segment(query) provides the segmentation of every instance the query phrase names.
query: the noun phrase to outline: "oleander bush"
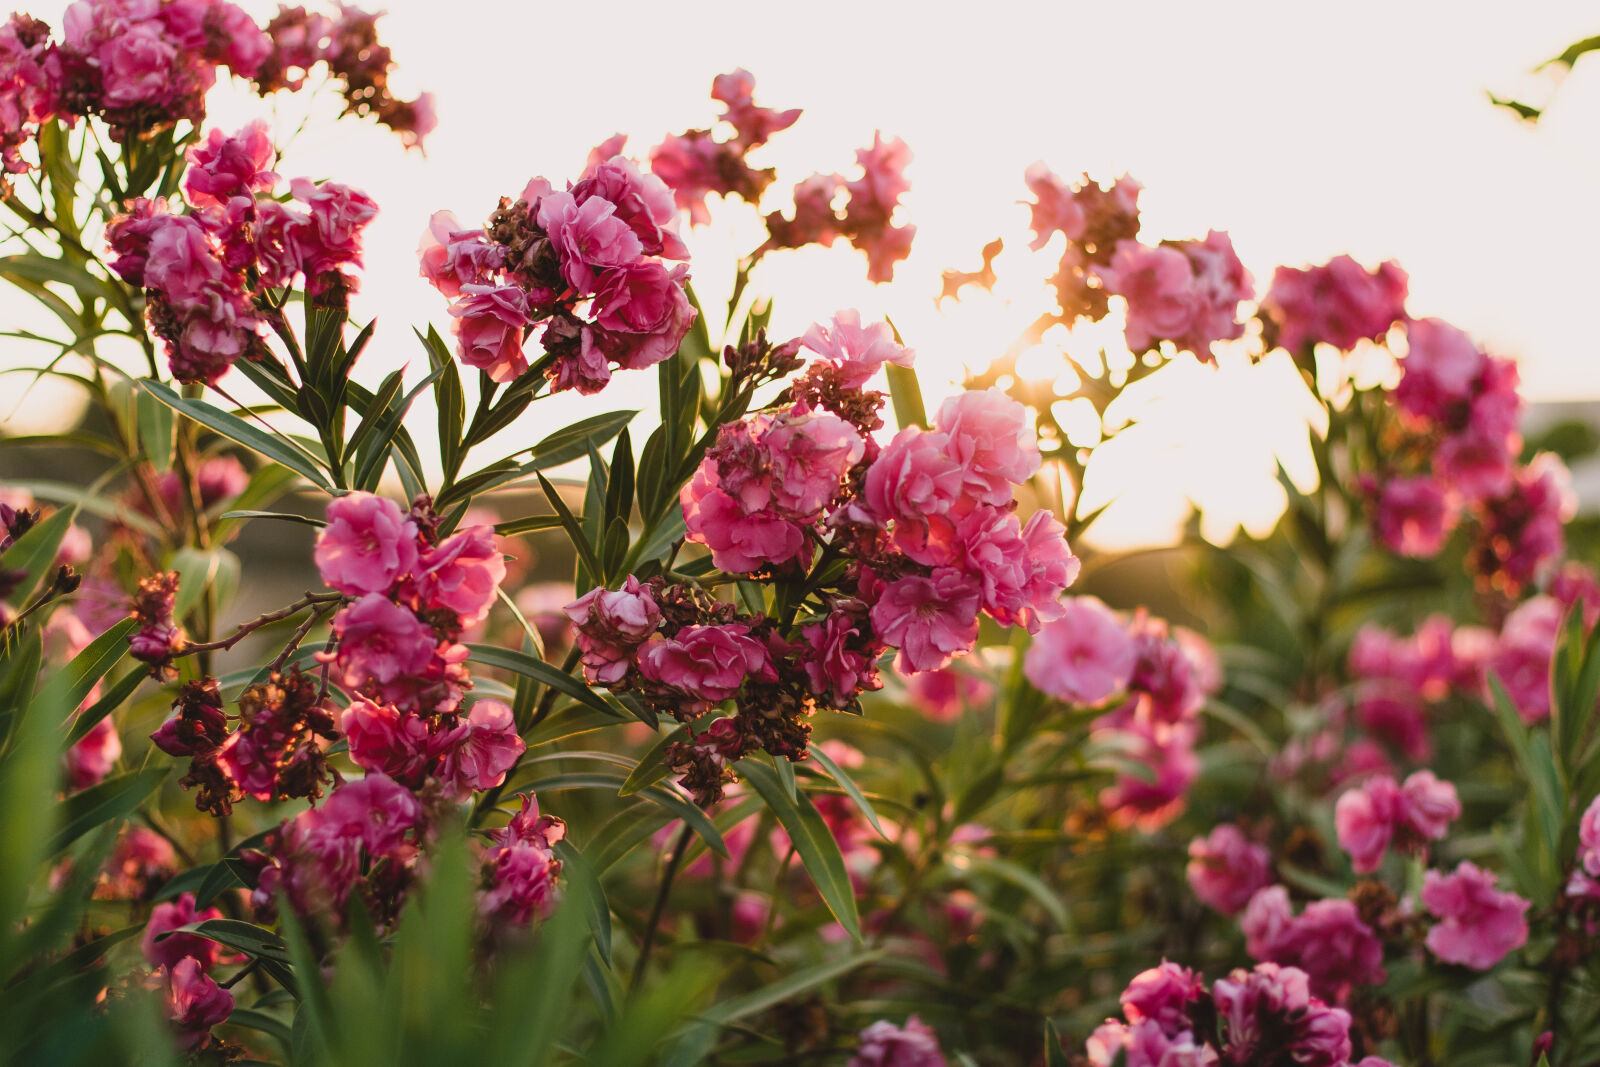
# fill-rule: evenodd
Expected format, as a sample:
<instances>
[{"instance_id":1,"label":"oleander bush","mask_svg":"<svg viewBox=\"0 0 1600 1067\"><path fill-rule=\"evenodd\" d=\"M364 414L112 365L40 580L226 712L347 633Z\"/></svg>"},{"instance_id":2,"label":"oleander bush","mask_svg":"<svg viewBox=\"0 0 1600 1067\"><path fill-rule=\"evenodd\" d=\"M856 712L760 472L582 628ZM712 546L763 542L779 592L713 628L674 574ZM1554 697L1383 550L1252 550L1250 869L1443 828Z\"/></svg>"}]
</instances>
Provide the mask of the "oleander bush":
<instances>
[{"instance_id":1,"label":"oleander bush","mask_svg":"<svg viewBox=\"0 0 1600 1067\"><path fill-rule=\"evenodd\" d=\"M1405 271L1345 258L1253 278L1222 231L1166 237L1141 228L1139 183L1026 172L1032 249L1060 257L1033 325L951 398L925 407L912 338L850 310L816 309L800 338L771 335L772 295L754 290L757 263L795 248L844 242L864 253L869 280L890 285L916 234L902 206L910 148L879 133L842 174L816 173L786 191L750 156L802 115L757 105L749 72L715 78L716 120L632 156L618 135L564 175L504 175L507 197L418 220L420 270L441 296L410 339L418 358L386 376L367 372L375 325L349 319L374 200L344 183L289 176L264 120L233 131L206 124L205 92L223 75L271 96L330 81L351 121L376 120L415 148L435 125L430 99L398 100L372 15L287 7L263 27L225 0L77 0L59 28L16 14L0 30L7 376L68 382L90 402L80 426L0 442L21 470L0 501L0 1054L17 1063L1035 1064L1137 1067L1600 1063L1600 635L1600 587L1563 464L1593 444L1583 432L1524 440L1516 365L1444 321L1408 315ZM1283 362L1311 408L1309 484L1280 471L1286 510L1271 533L1214 546L1192 531L1163 562L1088 548L1084 484L1169 363ZM739 263L731 293L695 293L690 274L708 199L735 197L761 216L767 237ZM622 373L653 376L659 405L552 424L538 402L569 389L592 397ZM244 529L265 527L303 563L304 581L236 552ZM980 270L946 272L942 300L994 285L1001 246L985 247ZM1143 606L1126 577L1143 565L1169 593ZM1044 346L1055 370L1039 382L1018 361ZM1120 347L1082 343L1097 322L1122 328Z\"/></svg>"}]
</instances>

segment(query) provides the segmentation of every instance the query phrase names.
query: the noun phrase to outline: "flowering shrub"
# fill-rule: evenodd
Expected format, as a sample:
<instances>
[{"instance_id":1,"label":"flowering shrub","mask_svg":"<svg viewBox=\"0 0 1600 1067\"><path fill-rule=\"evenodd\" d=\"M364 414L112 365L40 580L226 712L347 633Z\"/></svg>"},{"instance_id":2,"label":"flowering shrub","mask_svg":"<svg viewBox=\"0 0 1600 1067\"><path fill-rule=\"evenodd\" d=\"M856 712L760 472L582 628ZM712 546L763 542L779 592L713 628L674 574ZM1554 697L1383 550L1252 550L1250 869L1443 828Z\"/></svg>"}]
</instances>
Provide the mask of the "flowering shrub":
<instances>
[{"instance_id":1,"label":"flowering shrub","mask_svg":"<svg viewBox=\"0 0 1600 1067\"><path fill-rule=\"evenodd\" d=\"M324 70L347 102L416 145L433 124L428 100L396 100L371 15L283 9L263 28L222 0L78 0L59 32L21 15L0 30L0 144L19 233L0 273L70 334L48 366L91 399L93 420L47 443L104 460L82 486L28 475L0 488L0 795L7 813L0 868L0 1047L20 1061L716 1063L1216 1065L1594 1063L1600 876L1600 580L1585 562L1562 459L1522 437L1516 366L1445 322L1409 314L1405 272L1349 259L1252 275L1223 231L1164 238L1144 232L1135 180L1065 182L1041 162L1024 173L1034 249L1057 258L1048 306L1011 352L1065 336L1057 383L1029 381L1006 355L929 413L906 338L853 310L818 309L798 338L769 337L770 303L740 301L759 258L841 238L865 254L868 279L889 283L916 230L900 213L910 149L877 133L855 177L817 173L774 204L775 174L747 157L803 115L757 105L748 71L715 78L721 125L669 137L639 159L613 136L567 178L534 177L470 225L445 209L419 221L418 267L450 328L417 331L427 362L372 381L361 361L375 330L348 322L375 201L338 181L289 180L267 124L206 129L203 96L222 67L270 95ZM1179 596L1141 605L1101 569L1080 492L1137 384L1189 360L1287 362L1324 416L1310 435L1317 485L1282 478L1287 512L1268 537L1183 545ZM738 267L727 317L713 320L691 286L695 226L735 195L762 218L767 236ZM550 394L599 394L628 371L654 375L659 410L596 413L525 442ZM1071 331L1084 321L1120 326L1126 351L1084 359ZM298 563L275 577L235 540L270 529ZM980 272L947 272L946 297L995 279L992 244ZM1067 435L1057 413L1088 406L1096 433ZM1355 373L1356 354L1391 365L1381 385Z\"/></svg>"}]
</instances>

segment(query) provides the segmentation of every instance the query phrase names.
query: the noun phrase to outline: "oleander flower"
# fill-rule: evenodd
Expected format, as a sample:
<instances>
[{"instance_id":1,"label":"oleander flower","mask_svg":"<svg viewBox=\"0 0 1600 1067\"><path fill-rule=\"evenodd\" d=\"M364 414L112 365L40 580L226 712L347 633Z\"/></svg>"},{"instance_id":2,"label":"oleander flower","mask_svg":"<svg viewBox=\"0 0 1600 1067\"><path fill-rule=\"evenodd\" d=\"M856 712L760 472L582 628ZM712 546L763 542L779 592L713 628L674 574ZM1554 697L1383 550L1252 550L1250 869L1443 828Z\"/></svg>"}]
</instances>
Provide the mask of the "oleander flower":
<instances>
[{"instance_id":1,"label":"oleander flower","mask_svg":"<svg viewBox=\"0 0 1600 1067\"><path fill-rule=\"evenodd\" d=\"M979 632L977 619L981 590L975 581L955 568L939 567L928 576L906 576L891 583L884 589L870 611L873 626L881 641L900 649L898 666L905 674L946 667L953 657L971 650Z\"/></svg>"},{"instance_id":2,"label":"oleander flower","mask_svg":"<svg viewBox=\"0 0 1600 1067\"><path fill-rule=\"evenodd\" d=\"M576 627L575 644L582 654L582 662L590 681L613 685L625 675L638 649L660 625L661 613L651 593L632 575L628 575L621 590L611 591L599 586L561 609Z\"/></svg>"},{"instance_id":3,"label":"oleander flower","mask_svg":"<svg viewBox=\"0 0 1600 1067\"><path fill-rule=\"evenodd\" d=\"M1444 962L1460 964L1476 970L1488 970L1508 954L1526 943L1529 931L1525 914L1532 903L1513 893L1496 890L1496 875L1482 870L1469 861L1462 861L1453 873L1445 874L1431 870L1425 872L1421 898L1422 905L1440 920L1427 934L1425 943L1430 952Z\"/></svg>"},{"instance_id":4,"label":"oleander flower","mask_svg":"<svg viewBox=\"0 0 1600 1067\"><path fill-rule=\"evenodd\" d=\"M327 507L328 523L318 534L313 556L324 583L350 596L386 592L417 567L417 524L392 501L371 493L357 492L332 500Z\"/></svg>"},{"instance_id":5,"label":"oleander flower","mask_svg":"<svg viewBox=\"0 0 1600 1067\"><path fill-rule=\"evenodd\" d=\"M749 627L741 624L686 626L674 638L653 637L638 652L638 662L641 673L650 681L678 690L710 705L726 700L737 694L749 676L766 674L770 669L766 646L751 635Z\"/></svg>"},{"instance_id":6,"label":"oleander flower","mask_svg":"<svg viewBox=\"0 0 1600 1067\"><path fill-rule=\"evenodd\" d=\"M1024 658L1024 673L1036 688L1051 696L1081 706L1095 706L1126 686L1135 665L1135 645L1122 621L1098 597L1065 597L1061 616L1040 629Z\"/></svg>"},{"instance_id":7,"label":"oleander flower","mask_svg":"<svg viewBox=\"0 0 1600 1067\"><path fill-rule=\"evenodd\" d=\"M1223 823L1215 827L1208 836L1193 838L1188 847L1189 861L1186 870L1188 883L1199 899L1223 915L1235 915L1245 908L1257 891L1269 885L1272 880L1271 854L1263 845L1250 841L1239 827L1231 823Z\"/></svg>"}]
</instances>

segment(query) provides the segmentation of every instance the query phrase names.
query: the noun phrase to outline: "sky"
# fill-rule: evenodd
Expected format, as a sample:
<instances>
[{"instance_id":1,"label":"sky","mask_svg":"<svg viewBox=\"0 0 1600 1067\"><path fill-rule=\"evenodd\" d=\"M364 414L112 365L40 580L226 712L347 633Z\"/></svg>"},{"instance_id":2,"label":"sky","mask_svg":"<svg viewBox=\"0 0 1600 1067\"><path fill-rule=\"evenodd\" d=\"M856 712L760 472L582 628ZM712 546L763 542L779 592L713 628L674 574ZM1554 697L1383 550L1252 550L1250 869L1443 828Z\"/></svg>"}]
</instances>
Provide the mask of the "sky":
<instances>
[{"instance_id":1,"label":"sky","mask_svg":"<svg viewBox=\"0 0 1600 1067\"><path fill-rule=\"evenodd\" d=\"M399 64L392 80L400 95L433 91L441 122L422 155L366 122L332 122L336 97L257 99L241 88L218 87L210 120L227 128L267 114L286 150L280 173L341 180L372 193L383 209L367 233L367 267L354 315L379 319L376 339L356 374L370 383L409 361L415 379L427 364L410 327L448 324L445 301L416 276L416 241L435 209L478 220L535 174L559 184L576 176L591 145L622 131L640 158L667 133L710 125L720 108L708 96L713 76L742 66L755 73L757 103L805 113L751 160L778 169L775 198L816 170L855 175L854 153L880 131L906 140L914 154L903 217L919 226L913 253L888 287L867 284L863 256L843 245L771 257L757 272L751 291L775 297L773 333L788 337L843 307L892 317L918 356L929 398L946 395L968 367L981 367L1051 303L1045 285L1060 247L1029 254L1023 169L1039 159L1064 176L1131 174L1142 183L1142 239L1198 237L1225 229L1263 292L1275 264L1307 265L1346 251L1367 264L1395 258L1411 273L1411 313L1449 318L1498 353L1517 356L1531 398L1600 397L1600 260L1591 253L1600 238L1600 58L1582 62L1562 85L1528 70L1575 40L1600 32L1600 11L1591 4L1386 3L986 3L980 7L873 3L510 4L392 0L379 29ZM1098 536L1121 546L1166 539L1194 499L1204 507L1206 535L1222 541L1241 523L1259 531L1281 506L1273 455L1303 476L1305 407L1283 360L1201 367L1183 357L1137 405L1142 424L1108 448L1090 503L1116 497ZM695 288L708 307L725 305L735 260L763 238L755 209L736 201L715 206L712 224L688 234ZM543 400L506 438L508 450L586 413L653 405L653 374L623 374L598 397ZM977 267L979 248L1002 236L997 292L936 306L941 269ZM1488 104L1487 90L1551 105L1535 128ZM49 405L27 404L3 424L14 430ZM63 3L33 6L33 13L57 25ZM1045 351L1029 361L1041 378L1055 375ZM1069 350L1100 343L1093 334L1068 340ZM264 19L275 4L243 4Z\"/></svg>"}]
</instances>

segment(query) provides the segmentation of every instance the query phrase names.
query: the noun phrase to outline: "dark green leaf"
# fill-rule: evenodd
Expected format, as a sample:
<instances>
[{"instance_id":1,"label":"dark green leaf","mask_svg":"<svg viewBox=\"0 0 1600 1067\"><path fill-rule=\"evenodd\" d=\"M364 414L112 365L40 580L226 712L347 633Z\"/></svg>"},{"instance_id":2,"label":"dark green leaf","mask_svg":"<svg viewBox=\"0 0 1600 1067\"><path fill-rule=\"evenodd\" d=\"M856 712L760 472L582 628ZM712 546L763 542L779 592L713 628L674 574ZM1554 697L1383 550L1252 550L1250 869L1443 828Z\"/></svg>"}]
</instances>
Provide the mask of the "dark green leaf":
<instances>
[{"instance_id":1,"label":"dark green leaf","mask_svg":"<svg viewBox=\"0 0 1600 1067\"><path fill-rule=\"evenodd\" d=\"M312 457L280 435L265 431L203 401L184 399L163 383L144 379L143 383L153 396L173 409L232 441L297 472L323 489L332 491L332 484L317 466Z\"/></svg>"},{"instance_id":2,"label":"dark green leaf","mask_svg":"<svg viewBox=\"0 0 1600 1067\"><path fill-rule=\"evenodd\" d=\"M855 896L836 840L808 797L801 793L791 800L774 767L753 758L746 758L735 764L739 774L751 783L783 827L824 902L843 928L858 942L861 938Z\"/></svg>"},{"instance_id":3,"label":"dark green leaf","mask_svg":"<svg viewBox=\"0 0 1600 1067\"><path fill-rule=\"evenodd\" d=\"M84 834L104 824L126 816L138 808L160 785L167 775L170 767L152 767L111 778L69 797L61 805L61 822L54 832L47 848L47 855L55 855Z\"/></svg>"}]
</instances>

